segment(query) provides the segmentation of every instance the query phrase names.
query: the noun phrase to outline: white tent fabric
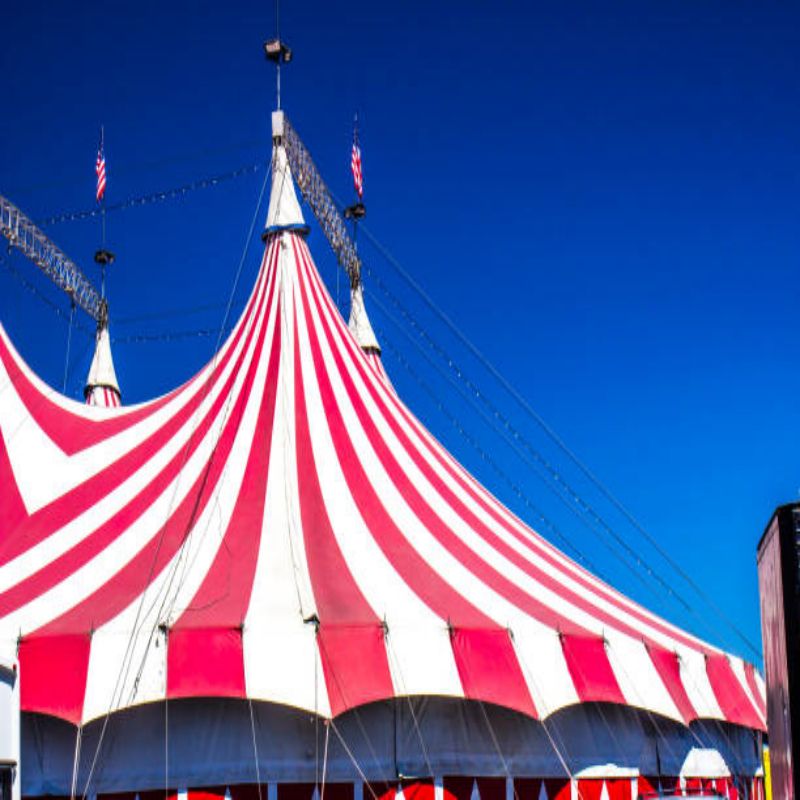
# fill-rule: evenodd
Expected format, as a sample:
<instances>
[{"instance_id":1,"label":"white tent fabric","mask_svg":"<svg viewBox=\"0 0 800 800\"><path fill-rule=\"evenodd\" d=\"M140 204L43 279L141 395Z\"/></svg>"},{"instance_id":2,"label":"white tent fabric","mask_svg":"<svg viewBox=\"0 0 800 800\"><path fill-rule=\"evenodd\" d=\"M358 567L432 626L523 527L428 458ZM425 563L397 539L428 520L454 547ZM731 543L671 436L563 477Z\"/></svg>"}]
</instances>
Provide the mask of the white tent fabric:
<instances>
[{"instance_id":1,"label":"white tent fabric","mask_svg":"<svg viewBox=\"0 0 800 800\"><path fill-rule=\"evenodd\" d=\"M380 354L381 350L367 313L363 295L363 286L360 281L355 288L351 289L351 302L348 326L356 341L365 352L373 352Z\"/></svg>"},{"instance_id":2,"label":"white tent fabric","mask_svg":"<svg viewBox=\"0 0 800 800\"><path fill-rule=\"evenodd\" d=\"M108 407L116 407L120 405L121 396L113 361L110 342L109 330L107 325L101 325L98 329L96 335L95 349L84 391L86 403L93 406Z\"/></svg>"}]
</instances>

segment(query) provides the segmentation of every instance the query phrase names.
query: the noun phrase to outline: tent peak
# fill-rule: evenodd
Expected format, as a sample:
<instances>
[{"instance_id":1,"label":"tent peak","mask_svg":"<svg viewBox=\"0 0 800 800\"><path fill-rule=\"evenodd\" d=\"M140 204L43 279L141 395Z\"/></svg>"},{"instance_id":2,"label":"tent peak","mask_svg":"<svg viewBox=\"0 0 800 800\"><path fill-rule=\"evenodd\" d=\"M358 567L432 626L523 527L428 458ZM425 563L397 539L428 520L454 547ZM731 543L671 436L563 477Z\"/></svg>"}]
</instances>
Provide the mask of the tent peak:
<instances>
[{"instance_id":1,"label":"tent peak","mask_svg":"<svg viewBox=\"0 0 800 800\"><path fill-rule=\"evenodd\" d=\"M113 363L108 325L107 320L98 325L95 344L95 350L84 390L84 396L87 404L106 407L119 406L121 395Z\"/></svg>"},{"instance_id":2,"label":"tent peak","mask_svg":"<svg viewBox=\"0 0 800 800\"><path fill-rule=\"evenodd\" d=\"M362 284L360 280L351 290L351 304L348 326L363 352L381 354L381 349L367 314L364 301Z\"/></svg>"},{"instance_id":3,"label":"tent peak","mask_svg":"<svg viewBox=\"0 0 800 800\"><path fill-rule=\"evenodd\" d=\"M285 230L292 230L307 234L309 229L304 219L298 200L284 143L284 132L285 118L282 111L275 111L272 115L272 137L273 143L272 166L272 180L268 212L264 234L264 239L273 233Z\"/></svg>"}]
</instances>

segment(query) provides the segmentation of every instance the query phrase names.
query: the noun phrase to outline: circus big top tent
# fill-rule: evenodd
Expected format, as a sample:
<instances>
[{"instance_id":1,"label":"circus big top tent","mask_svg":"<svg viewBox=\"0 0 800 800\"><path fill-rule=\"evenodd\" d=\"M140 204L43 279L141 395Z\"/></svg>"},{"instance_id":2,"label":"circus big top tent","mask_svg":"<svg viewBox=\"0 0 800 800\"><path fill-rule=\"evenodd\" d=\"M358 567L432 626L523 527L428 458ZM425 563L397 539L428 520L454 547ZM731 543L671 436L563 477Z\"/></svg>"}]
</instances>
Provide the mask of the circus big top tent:
<instances>
[{"instance_id":1,"label":"circus big top tent","mask_svg":"<svg viewBox=\"0 0 800 800\"><path fill-rule=\"evenodd\" d=\"M87 406L65 399L31 372L3 332L0 338L0 636L5 656L20 666L22 794L192 793L310 800L314 791L352 799L398 792L469 798L628 798L660 786L711 787L731 797L753 792L764 720L764 686L753 666L691 636L623 596L573 562L503 507L442 448L397 396L380 363L380 350L357 287L349 327L341 318L314 266L276 115L271 192L262 265L243 315L214 359L184 386L152 402L120 408L116 379L101 381L115 394L109 408L89 386ZM113 377L107 335L94 370Z\"/></svg>"}]
</instances>

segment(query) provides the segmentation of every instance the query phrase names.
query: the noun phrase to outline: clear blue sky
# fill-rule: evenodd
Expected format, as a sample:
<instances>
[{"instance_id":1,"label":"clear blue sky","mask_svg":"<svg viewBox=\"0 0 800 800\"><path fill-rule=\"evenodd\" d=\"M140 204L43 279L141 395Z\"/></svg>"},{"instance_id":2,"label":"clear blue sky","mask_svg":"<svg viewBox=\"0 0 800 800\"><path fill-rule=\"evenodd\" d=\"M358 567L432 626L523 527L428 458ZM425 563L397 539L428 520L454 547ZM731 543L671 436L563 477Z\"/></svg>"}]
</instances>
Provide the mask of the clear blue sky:
<instances>
[{"instance_id":1,"label":"clear blue sky","mask_svg":"<svg viewBox=\"0 0 800 800\"><path fill-rule=\"evenodd\" d=\"M282 32L296 54L284 77L284 105L336 194L350 199L348 163L353 111L360 112L369 229L751 639L761 645L754 548L774 505L797 498L800 377L797 303L800 9L794 4L710 2L696 3L283 3ZM0 30L0 64L4 76L0 117L0 190L35 218L92 207L98 126L105 124L109 204L268 159L273 78L260 49L274 29L272 3L58 3L31 1L6 10ZM262 170L177 199L108 215L109 244L119 256L109 283L116 364L127 403L159 394L190 376L212 353L215 335L149 342L137 338L219 328L263 175ZM364 258L531 443L558 467L613 528L693 606L690 612L646 572L634 574L454 395L379 307L391 302L367 281L367 303L376 326L527 498L524 504L439 410L423 387L386 348L386 365L402 394L442 440L524 517L533 502L602 573L636 598L705 636L753 657L613 511L365 242ZM0 318L26 359L53 386L62 382L67 325L18 276L65 311L67 304L21 257L1 253ZM97 280L91 256L99 241L98 221L53 224L46 229ZM88 319L78 316L67 391L78 398L91 353ZM310 246L333 293L337 275L322 235L314 230ZM258 241L248 256L234 304L238 312L258 267Z\"/></svg>"}]
</instances>

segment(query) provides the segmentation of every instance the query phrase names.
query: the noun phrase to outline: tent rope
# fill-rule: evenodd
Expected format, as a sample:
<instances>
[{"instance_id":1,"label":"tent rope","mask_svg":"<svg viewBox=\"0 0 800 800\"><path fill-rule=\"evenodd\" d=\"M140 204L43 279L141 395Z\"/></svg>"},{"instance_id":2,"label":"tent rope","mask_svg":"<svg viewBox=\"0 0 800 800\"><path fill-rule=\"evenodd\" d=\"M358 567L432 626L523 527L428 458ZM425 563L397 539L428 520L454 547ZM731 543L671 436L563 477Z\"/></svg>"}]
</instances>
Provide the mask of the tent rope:
<instances>
[{"instance_id":1,"label":"tent rope","mask_svg":"<svg viewBox=\"0 0 800 800\"><path fill-rule=\"evenodd\" d=\"M407 703L414 727L422 749L424 760L430 776L434 778L434 771L430 760L428 751L414 707L411 696L407 689L407 687L397 655L392 642L391 633L385 622L385 634L384 639L388 644L390 654L393 662L394 670L399 678L401 691Z\"/></svg>"},{"instance_id":2,"label":"tent rope","mask_svg":"<svg viewBox=\"0 0 800 800\"><path fill-rule=\"evenodd\" d=\"M108 705L82 796L85 800L95 769L112 711L119 701L132 666L134 643L141 633L140 629L158 601L158 596L153 598L147 613L143 614L147 591L151 584L169 519L176 499L179 486L179 479L188 458L188 448L184 448L183 461L175 482L165 522L161 527L158 542L138 604L135 617L119 669L114 689ZM228 299L211 366L215 365L218 357L222 334L231 312L234 297L249 250L271 171L267 171L264 178ZM158 613L155 617L132 686L132 691L135 692L153 641L156 636L163 619L162 613L179 563L186 549L186 543L190 537L196 513L196 504L190 516L189 533L181 543L179 555L174 562L172 572L168 577ZM210 383L213 372L211 368L202 390L207 394L210 389ZM196 411L193 417L194 431L200 422ZM218 435L209 460L209 467L219 441ZM227 418L230 402L229 397L223 415Z\"/></svg>"},{"instance_id":3,"label":"tent rope","mask_svg":"<svg viewBox=\"0 0 800 800\"><path fill-rule=\"evenodd\" d=\"M76 306L74 293L70 292L70 309L65 357L62 393L66 395L70 355L71 343L74 319Z\"/></svg>"},{"instance_id":4,"label":"tent rope","mask_svg":"<svg viewBox=\"0 0 800 800\"><path fill-rule=\"evenodd\" d=\"M612 581L593 565L569 538L529 500L518 486L496 463L493 459L466 430L442 400L441 396L425 382L411 364L392 343L391 337L384 337L384 349L390 353L432 399L434 404L485 462L495 470L515 494L558 539L581 562L590 566L591 570L613 586ZM577 505L566 505L586 527L596 535L609 552L625 566L637 580L660 604L664 597L637 568L646 563L603 518L595 512L581 499ZM399 308L404 317L434 351L438 352L456 378L467 386L467 392L458 391L464 399L490 427L501 434L517 456L526 464L530 463L520 451L519 444L510 442L508 429L515 430L511 424L497 425L506 418L486 399L491 411L487 418L473 398L485 396L454 362L431 338L395 297L389 293L390 302ZM432 360L407 330L374 295L372 300L377 306L436 371L452 386L457 384L438 364ZM558 486L566 490L569 485L557 470L548 469L552 482L547 481L536 469L533 473L564 503L566 499L559 491ZM691 604L681 597L681 606L687 610L701 628L714 636L709 621ZM652 577L665 591L666 596L676 598L680 597L653 568L648 566L648 577ZM583 517L588 514L601 530ZM622 551L617 551L612 542L621 543ZM611 539L601 535L603 531L610 532ZM522 435L516 435L513 440L520 440ZM549 463L544 460L536 459L541 463ZM531 444L527 449L535 451Z\"/></svg>"},{"instance_id":5,"label":"tent rope","mask_svg":"<svg viewBox=\"0 0 800 800\"><path fill-rule=\"evenodd\" d=\"M255 766L258 800L263 800L262 793L260 769L260 760L258 750L252 697L247 692L247 697L249 712L251 735Z\"/></svg>"},{"instance_id":6,"label":"tent rope","mask_svg":"<svg viewBox=\"0 0 800 800\"><path fill-rule=\"evenodd\" d=\"M367 788L373 800L378 800L378 796L373 788L345 740L338 729L333 718L331 718L328 723L333 730L346 753L362 781Z\"/></svg>"},{"instance_id":7,"label":"tent rope","mask_svg":"<svg viewBox=\"0 0 800 800\"><path fill-rule=\"evenodd\" d=\"M324 796L326 784L328 757L328 751L330 728L329 722L326 719L325 724L325 732L324 749L323 760L322 779L320 793L320 800L324 800Z\"/></svg>"},{"instance_id":8,"label":"tent rope","mask_svg":"<svg viewBox=\"0 0 800 800\"><path fill-rule=\"evenodd\" d=\"M761 657L760 650L722 609L716 603L631 512L589 468L508 380L494 366L488 359L466 336L443 310L433 300L415 279L363 224L362 230L374 247L416 293L430 309L535 423L612 505L625 517L632 526L686 583L757 658ZM380 278L367 269L373 279L380 284ZM675 597L685 604L684 600L676 593Z\"/></svg>"},{"instance_id":9,"label":"tent rope","mask_svg":"<svg viewBox=\"0 0 800 800\"><path fill-rule=\"evenodd\" d=\"M75 800L77 788L82 738L83 726L79 723L76 730L71 786L70 796L70 800Z\"/></svg>"}]
</instances>

